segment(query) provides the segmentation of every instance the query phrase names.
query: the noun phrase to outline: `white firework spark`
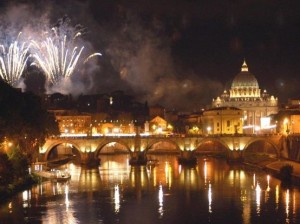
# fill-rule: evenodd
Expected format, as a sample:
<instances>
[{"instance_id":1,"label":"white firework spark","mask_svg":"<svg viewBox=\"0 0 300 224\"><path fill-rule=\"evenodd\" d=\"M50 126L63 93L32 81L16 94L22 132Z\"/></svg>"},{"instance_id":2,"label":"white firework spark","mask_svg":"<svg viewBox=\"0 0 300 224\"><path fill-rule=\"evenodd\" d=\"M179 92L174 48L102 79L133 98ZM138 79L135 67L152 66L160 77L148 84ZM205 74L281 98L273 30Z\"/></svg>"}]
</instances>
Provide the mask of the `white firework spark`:
<instances>
[{"instance_id":1,"label":"white firework spark","mask_svg":"<svg viewBox=\"0 0 300 224\"><path fill-rule=\"evenodd\" d=\"M53 84L57 84L64 79L69 78L75 71L78 67L79 62L83 59L81 58L84 46L80 47L76 46L75 41L77 37L81 35L81 32L77 32L72 38L68 38L66 34L60 39L59 32L55 28L51 28L54 34L54 37L48 36L45 41L39 43L35 41L32 42L34 47L37 51L32 56L37 60L33 64L39 66L44 72L48 81ZM99 53L95 53L85 58L84 63L92 57L102 55Z\"/></svg>"},{"instance_id":2,"label":"white firework spark","mask_svg":"<svg viewBox=\"0 0 300 224\"><path fill-rule=\"evenodd\" d=\"M56 84L62 80L69 77L73 74L84 47L78 48L77 46L73 47L69 46L70 45L67 41L67 37L65 35L62 41L58 40L47 37L46 40L39 44L37 42L33 42L33 46L38 50L33 55L37 62L37 63L44 72L48 81L49 81L53 84Z\"/></svg>"},{"instance_id":3,"label":"white firework spark","mask_svg":"<svg viewBox=\"0 0 300 224\"><path fill-rule=\"evenodd\" d=\"M29 51L30 45L25 42L21 43L20 43L16 40L7 47L4 46L6 45L0 45L0 77L6 82L12 86L16 88L19 83L22 75L25 67L26 67L27 61L29 57Z\"/></svg>"},{"instance_id":4,"label":"white firework spark","mask_svg":"<svg viewBox=\"0 0 300 224\"><path fill-rule=\"evenodd\" d=\"M90 58L97 56L102 56L102 54L98 52L96 53L94 53L87 57L84 61L84 63L88 62Z\"/></svg>"}]
</instances>

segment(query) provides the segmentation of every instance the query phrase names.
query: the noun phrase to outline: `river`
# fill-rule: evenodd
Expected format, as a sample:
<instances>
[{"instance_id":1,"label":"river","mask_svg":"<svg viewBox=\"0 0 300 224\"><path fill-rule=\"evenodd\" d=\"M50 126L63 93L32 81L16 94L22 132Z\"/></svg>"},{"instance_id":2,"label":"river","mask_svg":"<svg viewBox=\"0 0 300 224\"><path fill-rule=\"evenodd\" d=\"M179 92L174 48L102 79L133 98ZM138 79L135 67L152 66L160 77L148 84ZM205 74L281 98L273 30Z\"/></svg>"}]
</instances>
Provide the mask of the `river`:
<instances>
[{"instance_id":1,"label":"river","mask_svg":"<svg viewBox=\"0 0 300 224\"><path fill-rule=\"evenodd\" d=\"M197 166L193 168L182 167L178 164L175 156L152 156L158 160L158 164L147 167L132 167L128 165L129 155L118 155L116 156L102 156L101 164L98 169L85 169L71 163L66 166L72 176L68 182L56 182L46 181L20 193L7 202L0 205L0 224L27 223L82 223L87 224L94 223L147 224L166 223L170 224L185 223L265 223L300 223L300 193L299 188L293 187L288 188L282 187L279 180L261 171L238 165L229 165L225 160L206 157L199 157Z\"/></svg>"}]
</instances>

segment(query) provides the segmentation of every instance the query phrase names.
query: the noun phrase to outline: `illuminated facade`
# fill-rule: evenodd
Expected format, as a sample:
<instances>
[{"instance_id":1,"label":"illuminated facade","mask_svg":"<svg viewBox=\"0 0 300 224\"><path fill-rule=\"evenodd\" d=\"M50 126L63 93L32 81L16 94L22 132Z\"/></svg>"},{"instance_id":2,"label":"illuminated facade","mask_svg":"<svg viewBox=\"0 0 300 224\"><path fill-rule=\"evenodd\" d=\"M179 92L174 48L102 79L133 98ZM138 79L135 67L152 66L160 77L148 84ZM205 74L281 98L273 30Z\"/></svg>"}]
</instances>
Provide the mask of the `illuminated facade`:
<instances>
[{"instance_id":1,"label":"illuminated facade","mask_svg":"<svg viewBox=\"0 0 300 224\"><path fill-rule=\"evenodd\" d=\"M149 134L168 134L172 133L173 129L173 127L169 124L168 124L166 120L165 120L159 116L154 117L149 123ZM145 126L145 133L147 129Z\"/></svg>"},{"instance_id":2,"label":"illuminated facade","mask_svg":"<svg viewBox=\"0 0 300 224\"><path fill-rule=\"evenodd\" d=\"M89 115L66 115L68 116L61 115L57 115L56 117L57 123L58 121L59 130L62 135L79 135L90 135L91 133L92 128L91 127L91 116Z\"/></svg>"},{"instance_id":3,"label":"illuminated facade","mask_svg":"<svg viewBox=\"0 0 300 224\"><path fill-rule=\"evenodd\" d=\"M97 125L93 126L92 130L92 134L93 136L102 135L130 135L135 134L135 127L133 123L120 123L116 121L114 122L104 122L100 121Z\"/></svg>"},{"instance_id":4,"label":"illuminated facade","mask_svg":"<svg viewBox=\"0 0 300 224\"><path fill-rule=\"evenodd\" d=\"M253 74L249 72L248 67L244 60L241 70L241 72L236 75L233 81L229 93L225 90L222 95L218 97L212 101L212 108L221 107L235 107L241 109L243 112L242 122L243 124L243 133L256 133L274 131L274 126L270 122L270 115L278 113L278 99L273 96L269 95L265 89L262 93L257 80Z\"/></svg>"},{"instance_id":5,"label":"illuminated facade","mask_svg":"<svg viewBox=\"0 0 300 224\"><path fill-rule=\"evenodd\" d=\"M52 110L48 112L54 113L59 129L61 136L90 136L113 135L131 135L135 134L135 128L134 121L122 120L116 120L108 119L108 115L104 113L92 114L79 114L73 111L63 110Z\"/></svg>"},{"instance_id":6,"label":"illuminated facade","mask_svg":"<svg viewBox=\"0 0 300 224\"><path fill-rule=\"evenodd\" d=\"M235 134L239 133L239 134L243 133L242 126L243 111L240 109L233 107L216 107L218 108L213 108L209 110L204 111L203 116L204 125L203 126L203 134Z\"/></svg>"},{"instance_id":7,"label":"illuminated facade","mask_svg":"<svg viewBox=\"0 0 300 224\"><path fill-rule=\"evenodd\" d=\"M277 132L285 135L292 134L299 134L300 132L300 111L292 111L284 112L280 111L279 114L277 122Z\"/></svg>"},{"instance_id":8,"label":"illuminated facade","mask_svg":"<svg viewBox=\"0 0 300 224\"><path fill-rule=\"evenodd\" d=\"M292 134L299 134L300 132L300 117L299 113L297 116L297 114L293 114L292 116L291 114L289 121L288 119L287 127L286 131L287 131Z\"/></svg>"}]
</instances>

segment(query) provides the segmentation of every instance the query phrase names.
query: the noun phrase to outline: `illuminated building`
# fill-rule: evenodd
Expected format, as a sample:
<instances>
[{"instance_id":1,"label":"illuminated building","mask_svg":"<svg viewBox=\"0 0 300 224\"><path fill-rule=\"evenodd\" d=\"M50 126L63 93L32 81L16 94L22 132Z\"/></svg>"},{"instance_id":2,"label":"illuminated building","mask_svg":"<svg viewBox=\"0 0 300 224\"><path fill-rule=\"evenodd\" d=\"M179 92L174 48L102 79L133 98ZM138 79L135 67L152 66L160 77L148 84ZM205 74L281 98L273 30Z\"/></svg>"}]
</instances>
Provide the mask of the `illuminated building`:
<instances>
[{"instance_id":1,"label":"illuminated building","mask_svg":"<svg viewBox=\"0 0 300 224\"><path fill-rule=\"evenodd\" d=\"M289 129L291 134L297 134L295 133L299 134L300 132L300 114L294 114L290 116L290 120L289 127L290 125Z\"/></svg>"},{"instance_id":2,"label":"illuminated building","mask_svg":"<svg viewBox=\"0 0 300 224\"><path fill-rule=\"evenodd\" d=\"M242 126L243 111L240 109L233 107L217 107L203 112L203 119L204 123L203 128L203 134L235 134L239 133L239 134L243 133Z\"/></svg>"},{"instance_id":3,"label":"illuminated building","mask_svg":"<svg viewBox=\"0 0 300 224\"><path fill-rule=\"evenodd\" d=\"M243 112L243 133L256 133L265 132L268 130L273 130L274 128L270 122L270 115L277 114L278 110L278 99L273 96L269 95L265 89L261 94L261 90L259 87L258 82L254 75L248 71L248 67L245 61L244 61L240 72L234 77L229 93L225 90L222 95L218 97L212 101L212 108L221 107L235 107L241 109Z\"/></svg>"},{"instance_id":4,"label":"illuminated building","mask_svg":"<svg viewBox=\"0 0 300 224\"><path fill-rule=\"evenodd\" d=\"M185 130L184 131L189 134L203 134L206 132L202 129L204 129L203 116L203 111L199 112L195 112L190 114L181 114L178 116L178 120L180 120L181 126L181 127L176 127L176 131L177 131L181 128L181 131Z\"/></svg>"},{"instance_id":5,"label":"illuminated building","mask_svg":"<svg viewBox=\"0 0 300 224\"><path fill-rule=\"evenodd\" d=\"M57 115L56 117L57 123L58 121L59 130L61 134L75 134L90 135L91 133L91 116L89 115Z\"/></svg>"},{"instance_id":6,"label":"illuminated building","mask_svg":"<svg viewBox=\"0 0 300 224\"><path fill-rule=\"evenodd\" d=\"M72 114L74 115L56 115L56 119L58 123L60 134L63 136L86 136L90 135L94 136L105 135L122 135L135 134L135 128L133 122L126 122L119 120L111 120L107 119L97 120L92 119L92 115L86 114L82 114L78 115Z\"/></svg>"},{"instance_id":7,"label":"illuminated building","mask_svg":"<svg viewBox=\"0 0 300 224\"><path fill-rule=\"evenodd\" d=\"M279 112L281 119L280 118L278 122L280 122L282 125L283 123L282 133L286 133L287 132L291 134L299 134L300 132L300 100L298 99L289 99L287 104L284 109Z\"/></svg>"},{"instance_id":8,"label":"illuminated building","mask_svg":"<svg viewBox=\"0 0 300 224\"><path fill-rule=\"evenodd\" d=\"M287 109L292 110L290 109L299 110L300 108L300 100L298 99L288 99L288 103L286 107Z\"/></svg>"},{"instance_id":9,"label":"illuminated building","mask_svg":"<svg viewBox=\"0 0 300 224\"><path fill-rule=\"evenodd\" d=\"M149 130L150 134L167 134L172 132L173 127L167 123L168 122L159 116L154 117L149 123Z\"/></svg>"},{"instance_id":10,"label":"illuminated building","mask_svg":"<svg viewBox=\"0 0 300 224\"><path fill-rule=\"evenodd\" d=\"M275 117L277 124L277 132L285 135L292 134L299 134L300 132L300 111L295 109L289 109L284 109L279 111L277 115Z\"/></svg>"}]
</instances>

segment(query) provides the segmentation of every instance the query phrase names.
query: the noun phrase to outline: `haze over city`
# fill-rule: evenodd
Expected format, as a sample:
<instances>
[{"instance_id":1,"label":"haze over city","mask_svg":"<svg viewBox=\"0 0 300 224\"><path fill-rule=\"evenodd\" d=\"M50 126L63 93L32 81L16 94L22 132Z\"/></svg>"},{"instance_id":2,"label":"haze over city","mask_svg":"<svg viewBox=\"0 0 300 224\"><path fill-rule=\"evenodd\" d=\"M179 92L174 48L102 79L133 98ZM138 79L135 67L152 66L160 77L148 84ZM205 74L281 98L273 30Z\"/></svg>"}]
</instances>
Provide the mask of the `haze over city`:
<instances>
[{"instance_id":1,"label":"haze over city","mask_svg":"<svg viewBox=\"0 0 300 224\"><path fill-rule=\"evenodd\" d=\"M258 81L261 89L265 89L283 103L289 98L297 98L299 94L298 63L300 52L298 24L300 20L298 0L287 3L276 1L215 1L211 2L185 1L129 1L116 1L112 2L91 0L81 1L72 1L1 1L1 40L3 45L15 40L21 31L23 38L39 39L42 32L47 28L63 26L64 30L81 29L82 35L79 40L79 45L84 47L81 60L93 53L98 52L103 56L92 58L87 65L81 65L75 70L71 78L72 82L62 83L47 89L49 93L58 91L67 94L90 94L110 92L114 90L123 90L135 96L139 101L147 101L151 104L161 104L171 109L190 110L197 110L206 105L211 103L211 100L230 87L232 80L239 71L245 58L250 72L254 74ZM25 76L23 88L34 92L44 88L44 79L40 72Z\"/></svg>"}]
</instances>

